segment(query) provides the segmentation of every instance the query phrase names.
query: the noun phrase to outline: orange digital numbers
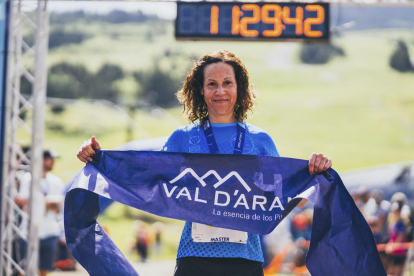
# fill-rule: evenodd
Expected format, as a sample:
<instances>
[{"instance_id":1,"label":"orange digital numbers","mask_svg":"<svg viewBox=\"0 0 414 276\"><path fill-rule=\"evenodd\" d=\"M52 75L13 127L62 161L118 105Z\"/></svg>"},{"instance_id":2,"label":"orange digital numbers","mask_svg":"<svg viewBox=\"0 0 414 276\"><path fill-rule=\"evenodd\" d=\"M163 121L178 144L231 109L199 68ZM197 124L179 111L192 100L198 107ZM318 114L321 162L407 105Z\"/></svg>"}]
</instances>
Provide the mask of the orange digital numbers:
<instances>
[{"instance_id":1,"label":"orange digital numbers","mask_svg":"<svg viewBox=\"0 0 414 276\"><path fill-rule=\"evenodd\" d=\"M237 6L233 6L232 11L232 34L234 35L238 35L240 32L240 18L243 14L243 12L241 12L239 7Z\"/></svg>"},{"instance_id":2,"label":"orange digital numbers","mask_svg":"<svg viewBox=\"0 0 414 276\"><path fill-rule=\"evenodd\" d=\"M267 30L263 31L263 36L268 37L277 37L281 35L282 31L285 27L282 23L281 20L282 14L282 10L280 6L278 5L271 4L267 4L262 7L262 21L263 23L274 24L274 29L272 30ZM269 17L269 12L271 11L275 12L274 13L274 17Z\"/></svg>"},{"instance_id":3,"label":"orange digital numbers","mask_svg":"<svg viewBox=\"0 0 414 276\"><path fill-rule=\"evenodd\" d=\"M303 8L301 7L297 7L296 10L296 16L295 18L291 18L290 15L290 10L288 7L284 7L283 10L283 21L287 24L295 24L296 26L296 32L295 30L296 35L302 35L303 33L303 25L302 27L303 21Z\"/></svg>"},{"instance_id":4,"label":"orange digital numbers","mask_svg":"<svg viewBox=\"0 0 414 276\"><path fill-rule=\"evenodd\" d=\"M258 33L259 34L257 30L248 30L248 24L254 24L260 22L260 8L258 5L252 4L245 4L241 6L244 11L253 11L253 16L251 17L243 17L240 21L240 17L244 14L243 13L238 6L233 6L232 13L232 33L233 35L237 35L239 34L245 37L251 37L258 36Z\"/></svg>"},{"instance_id":5,"label":"orange digital numbers","mask_svg":"<svg viewBox=\"0 0 414 276\"><path fill-rule=\"evenodd\" d=\"M324 1L312 3L306 3L302 1L288 1L274 2L266 1L260 2L244 0L239 2L219 1L177 1L177 17L175 23L175 37L179 40L234 40L257 41L300 40L309 40L326 41L330 39L329 25L330 11L330 6L329 1Z\"/></svg>"},{"instance_id":6,"label":"orange digital numbers","mask_svg":"<svg viewBox=\"0 0 414 276\"><path fill-rule=\"evenodd\" d=\"M253 11L253 17L243 17L240 22L240 34L243 36L251 37L258 36L258 34L259 34L257 30L248 30L248 24L254 24L260 22L260 8L258 5L254 4L246 4L242 5L242 10L249 11L249 10Z\"/></svg>"},{"instance_id":7,"label":"orange digital numbers","mask_svg":"<svg viewBox=\"0 0 414 276\"><path fill-rule=\"evenodd\" d=\"M308 11L316 11L317 13L317 17L315 18L307 18L304 23L304 32L306 36L311 37L320 37L323 35L321 31L312 31L311 29L311 25L314 24L321 24L324 22L325 12L323 7L319 5L308 5L304 8Z\"/></svg>"},{"instance_id":8,"label":"orange digital numbers","mask_svg":"<svg viewBox=\"0 0 414 276\"><path fill-rule=\"evenodd\" d=\"M218 25L219 11L219 7L215 5L216 6L212 6L211 11L211 15L210 32L212 34L217 34L218 32Z\"/></svg>"},{"instance_id":9,"label":"orange digital numbers","mask_svg":"<svg viewBox=\"0 0 414 276\"><path fill-rule=\"evenodd\" d=\"M295 34L300 36L304 35L313 38L322 37L323 33L320 31L312 31L312 25L315 25L324 23L325 13L324 7L320 5L305 5L296 7L294 18L291 13L291 9L287 6L282 7L277 4L265 4L261 7L255 4L244 4L240 7L235 4L232 8L232 26L231 31L232 35L240 35L244 37L255 37L259 36L259 30L248 29L249 25L261 22L274 25L273 29L263 31L262 34L265 37L279 37L286 28L285 24L295 25ZM210 31L213 35L218 33L218 6L213 6L211 9L211 20ZM306 18L304 21L304 8L308 11L313 11L317 13L317 18ZM252 11L252 16L243 17L245 11Z\"/></svg>"}]
</instances>

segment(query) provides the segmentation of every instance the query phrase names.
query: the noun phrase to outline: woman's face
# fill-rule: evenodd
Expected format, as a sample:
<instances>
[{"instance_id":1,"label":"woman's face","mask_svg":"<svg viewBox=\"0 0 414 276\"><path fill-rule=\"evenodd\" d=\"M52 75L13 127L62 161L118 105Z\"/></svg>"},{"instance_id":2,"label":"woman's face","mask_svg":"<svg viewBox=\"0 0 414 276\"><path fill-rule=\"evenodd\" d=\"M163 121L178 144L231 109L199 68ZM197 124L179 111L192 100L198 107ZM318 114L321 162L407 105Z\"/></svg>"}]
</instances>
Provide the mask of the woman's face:
<instances>
[{"instance_id":1,"label":"woman's face","mask_svg":"<svg viewBox=\"0 0 414 276\"><path fill-rule=\"evenodd\" d=\"M207 65L204 69L204 81L202 94L204 95L204 99L208 107L209 119L212 123L231 123L235 121L234 110L237 99L237 84L233 67L230 65L222 62Z\"/></svg>"}]
</instances>

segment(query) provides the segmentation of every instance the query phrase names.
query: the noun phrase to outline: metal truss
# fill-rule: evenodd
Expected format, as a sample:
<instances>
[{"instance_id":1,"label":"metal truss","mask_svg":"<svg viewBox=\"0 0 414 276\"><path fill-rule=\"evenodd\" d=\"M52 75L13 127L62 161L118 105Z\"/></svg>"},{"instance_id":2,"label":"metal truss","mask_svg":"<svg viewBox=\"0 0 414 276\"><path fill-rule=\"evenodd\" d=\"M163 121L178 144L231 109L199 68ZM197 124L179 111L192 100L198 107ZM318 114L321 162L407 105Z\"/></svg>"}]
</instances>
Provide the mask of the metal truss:
<instances>
[{"instance_id":1,"label":"metal truss","mask_svg":"<svg viewBox=\"0 0 414 276\"><path fill-rule=\"evenodd\" d=\"M42 175L43 142L44 130L44 114L46 94L46 88L47 66L46 62L48 47L48 27L49 23L45 0L41 0L28 2L20 0L9 0L10 8L8 52L7 62L5 127L2 190L1 194L2 198L1 230L0 275L5 276L21 274L31 276L37 275L38 267L38 242L37 231L39 223L38 218L34 215L35 205L34 195L40 190L39 185ZM32 178L28 207L24 210L15 203L15 197L18 190L18 173L22 170L30 171ZM32 93L28 100L20 94L20 86L22 77L26 79L32 87ZM17 139L22 135L31 136L30 150L26 154L21 151ZM19 256L19 241L26 245L25 257ZM34 38L33 42L25 41L22 37L30 37ZM21 161L26 164L21 166Z\"/></svg>"}]
</instances>

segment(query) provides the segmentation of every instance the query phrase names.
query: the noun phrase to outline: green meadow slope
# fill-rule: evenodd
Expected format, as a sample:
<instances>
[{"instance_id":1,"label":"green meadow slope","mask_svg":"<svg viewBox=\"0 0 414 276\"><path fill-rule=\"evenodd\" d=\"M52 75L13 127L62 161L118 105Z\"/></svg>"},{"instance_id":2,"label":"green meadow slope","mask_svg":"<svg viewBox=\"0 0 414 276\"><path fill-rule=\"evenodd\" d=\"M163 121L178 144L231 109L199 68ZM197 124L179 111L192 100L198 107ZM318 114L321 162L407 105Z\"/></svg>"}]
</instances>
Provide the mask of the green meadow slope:
<instances>
[{"instance_id":1,"label":"green meadow slope","mask_svg":"<svg viewBox=\"0 0 414 276\"><path fill-rule=\"evenodd\" d=\"M78 29L92 36L80 44L67 45L50 50L48 60L50 66L62 61L86 65L91 71L96 70L104 63L109 62L119 65L128 72L139 70L152 70L155 60L164 54L166 50L181 52L198 57L206 53L221 49L232 51L244 61L251 75L251 80L258 87L260 94L255 114L247 121L264 129L270 134L282 156L305 159L313 152L322 152L333 159L334 168L339 171L367 166L410 160L414 159L414 73L399 73L389 68L388 61L398 38L408 42L412 56L414 55L414 36L412 32L400 30L376 30L346 33L332 41L345 50L345 57L336 57L325 65L305 65L298 62L299 44L279 42L197 42L175 41L173 34L173 24L152 22L137 24L117 24L76 22L68 25L64 29ZM75 155L81 143L95 134L103 147L112 149L126 141L126 128L130 120L122 109L97 101L77 101L66 105L65 111L60 114L53 114L48 106L46 116L45 146L55 148L62 157L57 161L54 172L66 181L82 167ZM179 126L187 124L186 119L180 118L180 107L157 111L153 112L138 111L133 118L133 139L143 139L168 135ZM133 230L126 230L129 234L125 234L125 227L131 227L131 218L123 219L126 211L119 205L114 204L100 221L109 225L115 242L127 253L125 237L133 235ZM165 256L172 258L179 239L179 231L170 231ZM130 75L117 84L125 94L131 94L136 87ZM180 68L183 76L190 65L186 60L176 60L173 65ZM30 137L21 132L19 138L22 143L26 143ZM150 28L155 29L149 37ZM165 64L166 68L172 64Z\"/></svg>"},{"instance_id":2,"label":"green meadow slope","mask_svg":"<svg viewBox=\"0 0 414 276\"><path fill-rule=\"evenodd\" d=\"M148 29L157 24L84 24L79 22L65 27L79 29L94 36L78 45L69 45L50 50L48 61L50 65L63 61L85 65L93 71L106 62L118 64L128 71L153 69L154 59L164 55L165 50L185 52L197 57L205 53L221 49L231 50L244 61L251 75L251 81L257 85L260 93L256 114L248 121L270 132L282 156L306 159L313 151L322 152L331 157L337 170L342 170L414 159L414 73L398 73L389 67L388 62L397 39L406 39L414 56L414 36L409 31L393 30L377 30L348 33L333 39L334 44L343 47L346 56L333 58L327 65L305 65L298 62L299 43L214 42L174 41L172 24L164 23L157 27L152 36L151 43L147 39ZM54 147L63 155L56 167L56 172L67 180L80 166L73 157L81 142L94 133L106 148L112 148L126 141L125 133L127 118L121 112L98 103L90 104L85 102L68 105L64 113L58 116L47 113L47 123L63 125L65 131L49 129L46 134L46 145ZM164 115L157 117L139 111L135 118L136 125L134 138L139 139L169 135L176 127L188 123L180 117L180 107L165 110ZM132 91L134 86L128 78L118 83L124 91ZM188 62L176 63L183 73L190 67Z\"/></svg>"}]
</instances>

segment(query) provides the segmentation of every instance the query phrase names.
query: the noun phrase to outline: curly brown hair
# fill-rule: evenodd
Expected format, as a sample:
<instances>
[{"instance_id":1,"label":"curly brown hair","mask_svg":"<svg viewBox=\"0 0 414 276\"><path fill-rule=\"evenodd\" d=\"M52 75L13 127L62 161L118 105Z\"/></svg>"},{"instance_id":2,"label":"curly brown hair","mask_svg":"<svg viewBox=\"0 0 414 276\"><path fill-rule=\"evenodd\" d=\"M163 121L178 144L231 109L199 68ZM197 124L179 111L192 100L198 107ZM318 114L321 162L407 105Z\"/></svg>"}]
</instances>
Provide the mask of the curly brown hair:
<instances>
[{"instance_id":1,"label":"curly brown hair","mask_svg":"<svg viewBox=\"0 0 414 276\"><path fill-rule=\"evenodd\" d=\"M223 62L232 66L233 67L237 84L237 100L235 106L234 115L238 121L243 122L247 117L247 112L250 111L253 115L253 110L256 104L254 100L258 95L258 93L254 85L249 83L249 75L245 66L240 59L230 52L225 50L215 52L204 55L200 60L194 62L193 66L188 73L183 85L182 89L178 91L176 95L178 99L183 106L183 111L181 115L189 118L190 121L194 123L195 121L200 120L202 127L208 118L208 112L207 105L202 94L204 79L204 68L208 65L214 63Z\"/></svg>"}]
</instances>

